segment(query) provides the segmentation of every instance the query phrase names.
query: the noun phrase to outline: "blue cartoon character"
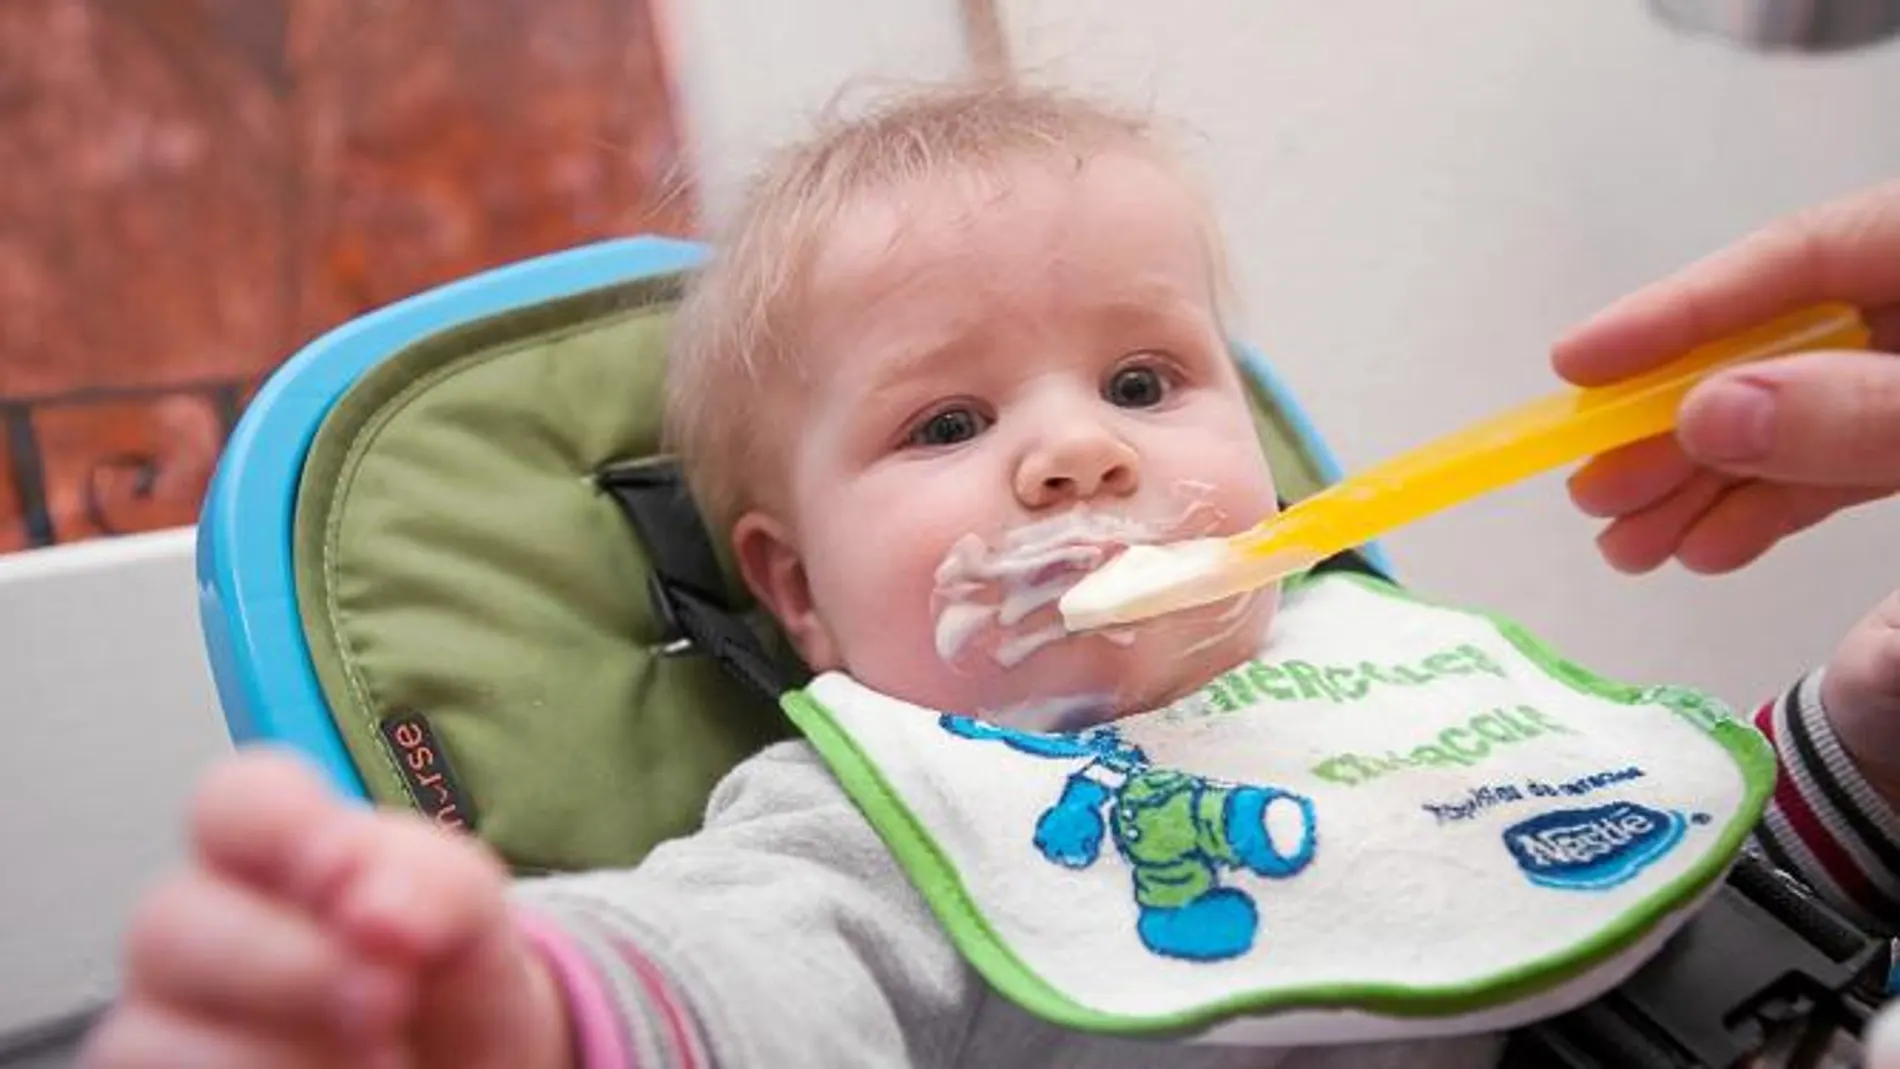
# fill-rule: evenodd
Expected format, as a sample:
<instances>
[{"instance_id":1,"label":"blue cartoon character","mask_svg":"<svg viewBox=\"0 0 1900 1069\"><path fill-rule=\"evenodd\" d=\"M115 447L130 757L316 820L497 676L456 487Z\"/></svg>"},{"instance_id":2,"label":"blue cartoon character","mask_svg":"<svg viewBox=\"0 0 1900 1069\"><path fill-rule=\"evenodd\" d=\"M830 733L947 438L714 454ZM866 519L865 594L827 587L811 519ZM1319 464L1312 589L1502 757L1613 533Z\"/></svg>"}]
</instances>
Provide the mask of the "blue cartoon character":
<instances>
[{"instance_id":1,"label":"blue cartoon character","mask_svg":"<svg viewBox=\"0 0 1900 1069\"><path fill-rule=\"evenodd\" d=\"M999 741L1022 753L1053 759L1084 759L1086 763L1067 778L1061 797L1039 817L1033 843L1048 861L1079 870L1097 861L1105 834L1112 834L1116 848L1132 870L1140 940L1155 953L1196 962L1233 958L1251 949L1259 924L1255 903L1244 891L1221 885L1223 871L1244 868L1264 877L1283 878L1297 874L1311 862L1317 842L1314 809L1310 799L1277 788L1228 784L1176 770L1155 767L1140 746L1126 742L1113 726L1097 726L1080 732L1043 734L1024 732L955 715L940 718L943 729L967 739ZM1275 837L1293 841L1289 853Z\"/></svg>"}]
</instances>

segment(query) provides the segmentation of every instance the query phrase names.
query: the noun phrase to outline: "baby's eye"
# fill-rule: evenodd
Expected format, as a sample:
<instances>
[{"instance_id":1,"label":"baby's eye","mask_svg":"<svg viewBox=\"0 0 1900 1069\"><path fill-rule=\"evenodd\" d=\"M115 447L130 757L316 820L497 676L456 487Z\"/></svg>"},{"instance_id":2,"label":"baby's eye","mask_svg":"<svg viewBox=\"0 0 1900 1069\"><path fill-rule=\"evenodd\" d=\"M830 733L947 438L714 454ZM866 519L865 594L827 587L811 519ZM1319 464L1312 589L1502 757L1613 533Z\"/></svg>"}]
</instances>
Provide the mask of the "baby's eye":
<instances>
[{"instance_id":1,"label":"baby's eye","mask_svg":"<svg viewBox=\"0 0 1900 1069\"><path fill-rule=\"evenodd\" d=\"M968 407L956 407L937 412L915 428L909 436L908 444L925 447L954 445L973 438L987 428L987 419Z\"/></svg>"},{"instance_id":2,"label":"baby's eye","mask_svg":"<svg viewBox=\"0 0 1900 1069\"><path fill-rule=\"evenodd\" d=\"M1104 390L1104 398L1118 407L1131 408L1146 408L1159 404L1166 397L1168 384L1160 370L1150 366L1133 366L1122 368L1113 373Z\"/></svg>"}]
</instances>

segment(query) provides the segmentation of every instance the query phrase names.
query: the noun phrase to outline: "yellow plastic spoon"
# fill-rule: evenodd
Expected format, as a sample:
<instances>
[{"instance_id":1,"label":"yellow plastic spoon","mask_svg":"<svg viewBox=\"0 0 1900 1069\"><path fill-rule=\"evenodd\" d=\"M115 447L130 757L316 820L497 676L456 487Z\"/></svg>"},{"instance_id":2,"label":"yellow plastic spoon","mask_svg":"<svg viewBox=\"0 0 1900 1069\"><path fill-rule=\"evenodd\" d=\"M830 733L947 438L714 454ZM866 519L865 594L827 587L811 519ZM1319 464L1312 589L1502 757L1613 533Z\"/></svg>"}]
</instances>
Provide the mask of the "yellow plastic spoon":
<instances>
[{"instance_id":1,"label":"yellow plastic spoon","mask_svg":"<svg viewBox=\"0 0 1900 1069\"><path fill-rule=\"evenodd\" d=\"M1440 438L1344 480L1247 531L1227 537L1132 547L1068 591L1058 603L1066 626L1072 633L1116 626L1222 600L1258 588L1418 519L1545 471L1673 430L1680 402L1692 386L1716 370L1745 362L1801 351L1866 347L1870 333L1855 307L1827 303L1804 309L1694 350L1659 368L1609 385L1560 392L1507 411Z\"/></svg>"}]
</instances>

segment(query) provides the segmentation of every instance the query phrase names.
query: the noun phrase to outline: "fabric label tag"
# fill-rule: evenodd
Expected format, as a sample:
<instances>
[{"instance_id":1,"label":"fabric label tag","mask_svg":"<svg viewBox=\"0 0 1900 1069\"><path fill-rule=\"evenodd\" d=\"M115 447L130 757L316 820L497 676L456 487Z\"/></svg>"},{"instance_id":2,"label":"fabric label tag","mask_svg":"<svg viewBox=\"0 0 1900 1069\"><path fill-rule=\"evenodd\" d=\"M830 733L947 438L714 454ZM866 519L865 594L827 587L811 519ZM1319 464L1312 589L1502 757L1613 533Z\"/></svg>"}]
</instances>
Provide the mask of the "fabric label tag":
<instances>
[{"instance_id":1,"label":"fabric label tag","mask_svg":"<svg viewBox=\"0 0 1900 1069\"><path fill-rule=\"evenodd\" d=\"M414 804L440 826L473 832L475 820L466 796L451 770L447 757L426 718L416 713L403 713L383 719L379 725L380 734L395 761Z\"/></svg>"}]
</instances>

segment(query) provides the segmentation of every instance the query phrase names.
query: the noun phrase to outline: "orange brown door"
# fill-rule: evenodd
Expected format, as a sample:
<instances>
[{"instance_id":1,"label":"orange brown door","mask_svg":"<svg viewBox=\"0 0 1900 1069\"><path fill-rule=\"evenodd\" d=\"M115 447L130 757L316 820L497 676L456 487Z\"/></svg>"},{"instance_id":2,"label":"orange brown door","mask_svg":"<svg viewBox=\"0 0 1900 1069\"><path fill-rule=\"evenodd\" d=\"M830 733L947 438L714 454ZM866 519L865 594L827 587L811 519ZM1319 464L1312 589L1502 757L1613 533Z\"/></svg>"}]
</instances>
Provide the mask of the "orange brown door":
<instances>
[{"instance_id":1,"label":"orange brown door","mask_svg":"<svg viewBox=\"0 0 1900 1069\"><path fill-rule=\"evenodd\" d=\"M193 522L222 441L255 385L288 354L329 327L418 290L515 259L619 234L691 232L695 212L662 45L648 0L8 0L0 5L0 551Z\"/></svg>"}]
</instances>

